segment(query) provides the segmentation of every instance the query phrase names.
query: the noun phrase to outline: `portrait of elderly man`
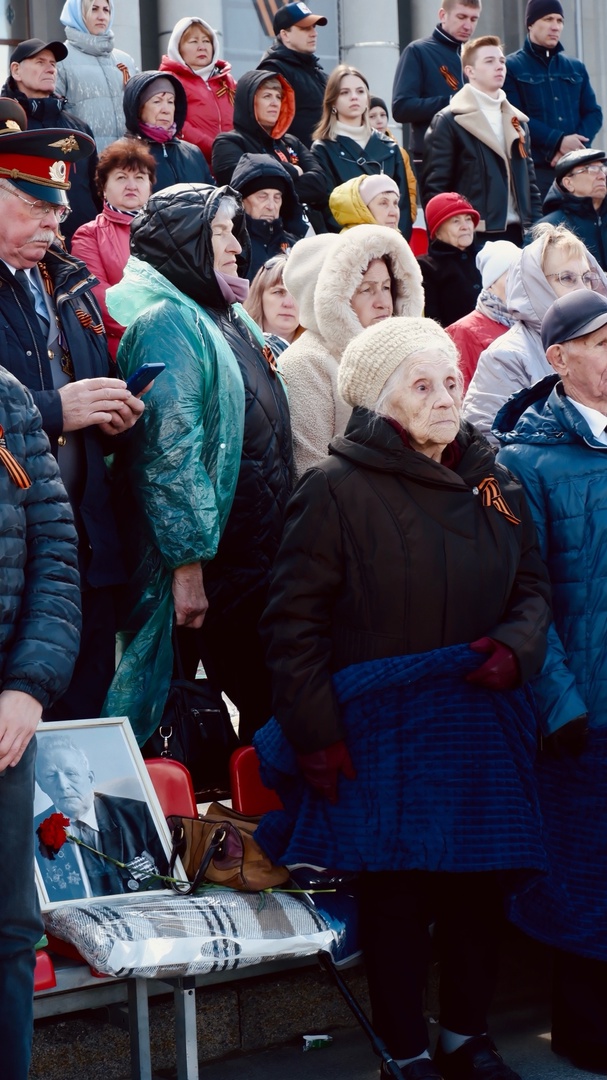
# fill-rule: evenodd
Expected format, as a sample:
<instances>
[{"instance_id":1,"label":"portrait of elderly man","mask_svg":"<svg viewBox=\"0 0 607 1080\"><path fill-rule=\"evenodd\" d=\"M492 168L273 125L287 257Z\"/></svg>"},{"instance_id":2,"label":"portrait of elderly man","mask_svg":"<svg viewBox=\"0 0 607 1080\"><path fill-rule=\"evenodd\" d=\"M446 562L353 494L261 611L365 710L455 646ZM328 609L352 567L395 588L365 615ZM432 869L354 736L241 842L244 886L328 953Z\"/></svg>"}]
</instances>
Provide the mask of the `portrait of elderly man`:
<instances>
[{"instance_id":1,"label":"portrait of elderly man","mask_svg":"<svg viewBox=\"0 0 607 1080\"><path fill-rule=\"evenodd\" d=\"M607 269L607 160L604 150L582 149L563 154L555 168L555 179L543 203L544 216L541 220L556 226L562 224L576 234L595 257L603 269Z\"/></svg>"},{"instance_id":2,"label":"portrait of elderly man","mask_svg":"<svg viewBox=\"0 0 607 1080\"><path fill-rule=\"evenodd\" d=\"M537 765L540 798L552 873L518 899L512 916L525 931L554 947L552 1049L583 1069L602 1074L607 1068L607 897L607 797L605 779L607 764L606 654L607 622L607 431L607 298L581 289L558 298L546 312L541 327L542 342L553 373L515 396L498 413L494 430L502 445L498 458L523 484L536 525L541 552L548 568L552 590L555 632L551 631L547 656L541 675L532 682L544 730L544 748Z\"/></svg>"},{"instance_id":3,"label":"portrait of elderly man","mask_svg":"<svg viewBox=\"0 0 607 1080\"><path fill-rule=\"evenodd\" d=\"M168 869L167 860L149 808L144 801L107 794L95 790L95 774L84 751L73 738L67 735L50 733L39 741L35 772L38 787L51 799L52 805L35 817L34 830L52 813L59 812L70 820L68 833L88 847L71 842L65 843L53 860L46 858L37 845L36 860L49 900L56 901L126 893L151 886L159 888L159 882L148 877L155 871L165 875ZM127 864L124 870L102 856Z\"/></svg>"},{"instance_id":4,"label":"portrait of elderly man","mask_svg":"<svg viewBox=\"0 0 607 1080\"><path fill-rule=\"evenodd\" d=\"M81 646L72 680L63 697L45 712L45 719L69 719L98 717L115 667L115 588L126 580L104 457L114 452L117 437L133 426L145 408L142 402L130 394L122 380L114 378L99 306L91 291L96 279L81 261L66 253L58 237L59 227L68 215L71 164L84 161L94 148L94 141L80 131L63 128L47 128L36 131L20 130L13 119L2 128L2 108L19 108L15 100L0 104L0 355L3 365L32 392L72 506L78 537L83 619Z\"/></svg>"}]
</instances>

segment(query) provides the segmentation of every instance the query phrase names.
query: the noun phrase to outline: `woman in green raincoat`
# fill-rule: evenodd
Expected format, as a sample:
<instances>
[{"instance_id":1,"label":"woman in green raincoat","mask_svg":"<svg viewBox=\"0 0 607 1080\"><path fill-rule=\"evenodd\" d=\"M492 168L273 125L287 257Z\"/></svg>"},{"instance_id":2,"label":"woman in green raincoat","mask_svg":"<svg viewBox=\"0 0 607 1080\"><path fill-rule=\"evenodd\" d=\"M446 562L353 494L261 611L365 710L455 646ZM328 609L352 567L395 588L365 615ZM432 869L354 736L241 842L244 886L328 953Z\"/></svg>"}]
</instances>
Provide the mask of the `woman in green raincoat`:
<instances>
[{"instance_id":1,"label":"woman in green raincoat","mask_svg":"<svg viewBox=\"0 0 607 1080\"><path fill-rule=\"evenodd\" d=\"M116 462L122 507L130 507L124 530L132 561L131 598L123 637L126 647L105 704L106 715L127 714L142 745L161 719L173 667L171 632L174 617L187 676L193 677L200 658L209 677L232 699L240 711L240 736L245 742L271 715L269 679L256 627L265 603L270 569L281 536L284 510L291 486L291 435L286 394L262 334L238 302L246 298L249 244L240 197L233 189L182 183L154 195L133 222L130 256L122 282L108 291L107 301L113 317L127 326L117 358L125 378L145 362L164 361L166 368L145 395L145 422Z\"/></svg>"}]
</instances>

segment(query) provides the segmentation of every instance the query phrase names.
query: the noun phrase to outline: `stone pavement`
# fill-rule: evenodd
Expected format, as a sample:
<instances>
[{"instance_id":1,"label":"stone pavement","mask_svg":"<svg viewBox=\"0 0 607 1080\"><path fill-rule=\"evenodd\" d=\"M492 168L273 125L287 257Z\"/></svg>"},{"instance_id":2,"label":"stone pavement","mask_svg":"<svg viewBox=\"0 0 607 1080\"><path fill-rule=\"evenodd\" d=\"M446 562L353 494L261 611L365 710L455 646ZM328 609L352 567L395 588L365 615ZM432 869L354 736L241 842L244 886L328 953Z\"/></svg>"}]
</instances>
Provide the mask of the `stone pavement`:
<instances>
[{"instance_id":1,"label":"stone pavement","mask_svg":"<svg viewBox=\"0 0 607 1080\"><path fill-rule=\"evenodd\" d=\"M204 989L198 992L200 1080L377 1080L380 1068L367 1040L323 972L314 969L251 979L244 982ZM581 1072L551 1052L549 1008L550 952L516 933L509 930L491 1025L492 1035L507 1061L526 1080L600 1080L595 1074ZM31 1080L130 1080L128 1034L108 1025L105 1009L57 1020L37 1022ZM156 1080L175 1080L172 1036L172 1004L162 1001L151 1005L152 1052ZM302 1053L302 1035L328 1031L335 1041L325 1049ZM355 994L365 1001L364 976L359 968L347 974ZM431 1022L431 1033L438 1027Z\"/></svg>"}]
</instances>

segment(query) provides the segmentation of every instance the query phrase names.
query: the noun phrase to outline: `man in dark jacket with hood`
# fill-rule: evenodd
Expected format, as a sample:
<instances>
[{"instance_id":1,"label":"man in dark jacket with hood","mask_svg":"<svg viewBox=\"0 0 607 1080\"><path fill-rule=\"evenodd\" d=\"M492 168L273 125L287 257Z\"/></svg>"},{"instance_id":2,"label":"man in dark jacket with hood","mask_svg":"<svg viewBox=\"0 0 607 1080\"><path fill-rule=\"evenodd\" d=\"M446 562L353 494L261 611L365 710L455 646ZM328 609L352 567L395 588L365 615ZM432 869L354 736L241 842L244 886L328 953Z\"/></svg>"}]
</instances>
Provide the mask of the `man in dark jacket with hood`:
<instances>
[{"instance_id":1,"label":"man in dark jacket with hood","mask_svg":"<svg viewBox=\"0 0 607 1080\"><path fill-rule=\"evenodd\" d=\"M187 97L182 83L172 73L150 70L138 73L130 78L125 88L123 102L126 124L126 134L144 140L156 162L156 180L153 190L155 192L178 183L214 183L206 159L198 147L177 137L181 131L187 115ZM172 119L169 112L161 125L144 124L142 114L143 107L157 94L167 94L167 105L173 107Z\"/></svg>"},{"instance_id":2,"label":"man in dark jacket with hood","mask_svg":"<svg viewBox=\"0 0 607 1080\"><path fill-rule=\"evenodd\" d=\"M306 234L309 226L305 219L291 179L281 164L268 155L258 155L244 154L233 173L232 186L242 194L246 226L251 243L251 260L247 276L251 282L260 268L271 257L291 249L296 242Z\"/></svg>"},{"instance_id":3,"label":"man in dark jacket with hood","mask_svg":"<svg viewBox=\"0 0 607 1080\"><path fill-rule=\"evenodd\" d=\"M266 51L257 68L280 74L290 83L295 96L296 113L290 128L291 133L309 148L312 142L312 132L320 120L327 77L315 53L317 42L317 26L324 26L328 23L326 17L314 15L304 3L297 2L284 5L274 15L273 28L277 41Z\"/></svg>"},{"instance_id":4,"label":"man in dark jacket with hood","mask_svg":"<svg viewBox=\"0 0 607 1080\"><path fill-rule=\"evenodd\" d=\"M54 41L46 44L41 39L29 39L19 44L10 56L10 74L1 91L2 95L17 100L26 113L28 130L67 128L83 132L93 139L93 132L87 124L65 109L66 100L55 93L57 74L57 62L66 58L68 50L63 43ZM95 174L97 163L97 154L94 150L88 158L73 165L71 172L70 202L71 212L61 228L69 250L71 238L79 226L94 219L101 207L96 195Z\"/></svg>"},{"instance_id":5,"label":"man in dark jacket with hood","mask_svg":"<svg viewBox=\"0 0 607 1080\"><path fill-rule=\"evenodd\" d=\"M607 269L607 162L605 152L601 150L583 149L567 153L560 158L555 167L555 179L543 203L544 215L542 219L556 226L562 224L576 234L595 257L603 269Z\"/></svg>"},{"instance_id":6,"label":"man in dark jacket with hood","mask_svg":"<svg viewBox=\"0 0 607 1080\"><path fill-rule=\"evenodd\" d=\"M218 185L231 183L234 170L244 153L272 155L285 168L294 184L295 191L301 203L321 207L325 205L327 200L325 176L321 166L311 152L300 139L289 133L295 114L295 97L291 86L282 75L274 75L266 71L254 70L244 74L238 81L234 103L234 131L217 135L213 148L212 166Z\"/></svg>"}]
</instances>

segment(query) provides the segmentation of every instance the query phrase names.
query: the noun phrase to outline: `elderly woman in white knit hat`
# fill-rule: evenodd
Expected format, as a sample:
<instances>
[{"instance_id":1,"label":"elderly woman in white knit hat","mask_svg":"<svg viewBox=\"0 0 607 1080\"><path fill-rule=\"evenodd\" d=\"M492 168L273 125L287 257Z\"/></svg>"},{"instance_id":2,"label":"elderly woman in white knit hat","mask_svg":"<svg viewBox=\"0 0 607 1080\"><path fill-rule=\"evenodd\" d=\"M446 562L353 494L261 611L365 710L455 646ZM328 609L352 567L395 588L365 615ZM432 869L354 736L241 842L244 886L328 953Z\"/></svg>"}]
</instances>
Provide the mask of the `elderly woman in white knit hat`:
<instances>
[{"instance_id":1,"label":"elderly woman in white knit hat","mask_svg":"<svg viewBox=\"0 0 607 1080\"><path fill-rule=\"evenodd\" d=\"M550 619L549 588L521 484L496 463L486 441L460 419L461 379L454 345L439 324L423 318L401 318L370 326L350 342L339 366L338 389L353 411L344 436L332 440L329 455L306 473L291 498L263 625L273 683L274 719L254 737L265 780L277 788L288 808L279 845L260 825L260 842L287 863L305 862L360 873L361 925L375 1025L407 1080L517 1080L487 1035L487 1015L495 979L503 888L537 874L545 865L533 775L537 717L525 683L542 668ZM428 925L435 920L441 967L441 1039L432 1062L422 1009L422 993L429 954Z\"/></svg>"},{"instance_id":2,"label":"elderly woman in white knit hat","mask_svg":"<svg viewBox=\"0 0 607 1080\"><path fill-rule=\"evenodd\" d=\"M476 256L476 265L482 277L482 290L479 295L474 310L445 328L459 350L464 395L474 374L481 353L496 339L506 333L509 328L514 325L515 318L506 305L506 284L510 268L520 260L521 248L507 240L486 241Z\"/></svg>"},{"instance_id":3,"label":"elderly woman in white knit hat","mask_svg":"<svg viewBox=\"0 0 607 1080\"><path fill-rule=\"evenodd\" d=\"M359 224L377 224L399 230L400 209L399 205L400 189L394 180L389 176L383 174L378 176L357 176L334 188L329 198L329 207L334 218L343 230Z\"/></svg>"},{"instance_id":4,"label":"elderly woman in white knit hat","mask_svg":"<svg viewBox=\"0 0 607 1080\"><path fill-rule=\"evenodd\" d=\"M367 326L395 316L421 315L424 303L420 269L407 243L397 230L376 225L364 224L337 234L322 234L299 241L292 249L284 273L284 284L299 305L300 321L306 331L284 351L281 358L281 368L288 386L292 430L295 474L297 478L327 454L330 440L344 432L351 410L338 394L337 380L341 356L348 343Z\"/></svg>"}]
</instances>

